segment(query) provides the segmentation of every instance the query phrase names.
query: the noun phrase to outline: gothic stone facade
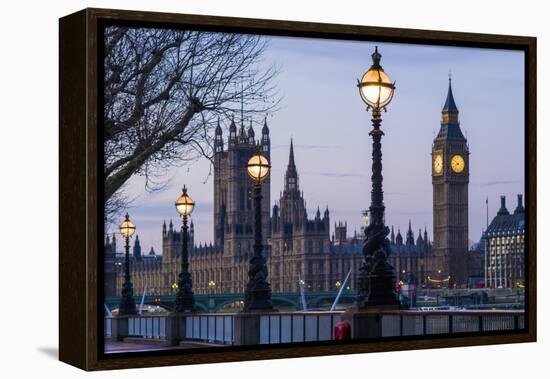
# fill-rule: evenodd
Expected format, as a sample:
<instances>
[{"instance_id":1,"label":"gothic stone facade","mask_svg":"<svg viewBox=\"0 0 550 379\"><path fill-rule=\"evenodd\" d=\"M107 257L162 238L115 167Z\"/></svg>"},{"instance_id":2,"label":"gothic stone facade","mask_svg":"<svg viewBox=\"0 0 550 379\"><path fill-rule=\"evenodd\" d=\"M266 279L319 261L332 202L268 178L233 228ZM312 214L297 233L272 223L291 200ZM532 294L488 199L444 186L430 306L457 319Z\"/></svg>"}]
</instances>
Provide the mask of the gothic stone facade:
<instances>
[{"instance_id":1,"label":"gothic stone facade","mask_svg":"<svg viewBox=\"0 0 550 379\"><path fill-rule=\"evenodd\" d=\"M342 285L347 273L351 271L348 284L352 289L356 287L357 274L362 262L362 237L347 237L347 225L340 223L335 226L334 234L330 238L330 216L328 205L323 213L318 208L313 218L309 219L303 193L300 189L298 172L295 161L293 142L291 141L283 191L270 212L270 181L268 177L263 185L262 225L269 275L268 279L274 292L297 291L299 278L303 280L305 290L312 291L336 290ZM269 127L264 123L260 140L256 141L252 125L246 130L242 121L238 133L234 120L229 126L229 137L225 149L221 126L216 127L215 138L214 179L214 243L208 245L194 244L194 223L190 223L190 264L194 293L242 293L248 280L248 263L253 253L253 185L246 172L246 163L252 153L258 149L269 158L270 154ZM177 292L174 284L181 269L181 229L170 221L167 227L165 222L162 227L162 256L153 252L143 256L137 237L131 262L132 278L136 295L142 293L146 287L149 294L168 294ZM396 238L392 237L392 255L390 259L397 270L397 280L417 280L424 277L425 263L431 249L426 232L415 241L410 227L404 245L399 232ZM116 276L116 283L109 287L110 293L122 286L122 265L120 259L115 264L120 274ZM111 249L112 242L107 241L106 249Z\"/></svg>"}]
</instances>

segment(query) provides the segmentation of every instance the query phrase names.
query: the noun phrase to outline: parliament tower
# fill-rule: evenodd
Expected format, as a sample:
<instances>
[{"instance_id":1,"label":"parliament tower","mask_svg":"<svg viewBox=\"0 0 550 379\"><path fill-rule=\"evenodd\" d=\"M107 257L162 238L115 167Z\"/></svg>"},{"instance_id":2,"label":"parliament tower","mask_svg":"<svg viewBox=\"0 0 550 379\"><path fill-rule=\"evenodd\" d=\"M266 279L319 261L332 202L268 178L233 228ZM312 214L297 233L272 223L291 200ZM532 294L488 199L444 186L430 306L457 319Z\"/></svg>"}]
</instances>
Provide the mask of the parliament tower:
<instances>
[{"instance_id":1,"label":"parliament tower","mask_svg":"<svg viewBox=\"0 0 550 379\"><path fill-rule=\"evenodd\" d=\"M246 129L243 118L238 132L234 119L231 121L226 148L219 122L215 132L214 181L214 202L213 206L214 222L214 245L223 247L224 263L226 267L240 267L239 271L227 270L222 280L226 283L231 283L227 286L231 291L238 292L243 291L247 276L248 262L253 255L254 233L254 201L253 197L254 185L247 172L247 163L251 156L259 150L270 160L270 146L269 129L265 120L263 125L261 139L257 142L251 121ZM269 174L262 184L262 229L263 243L265 246L270 235L270 179Z\"/></svg>"},{"instance_id":2,"label":"parliament tower","mask_svg":"<svg viewBox=\"0 0 550 379\"><path fill-rule=\"evenodd\" d=\"M434 256L428 275L442 279L450 277L449 284L463 285L467 283L468 251L468 194L469 172L469 148L466 139L462 133L458 117L459 112L454 100L451 85L451 81L449 77L449 87L446 101L442 111L442 118L440 130L433 142L432 151L433 216L434 226L434 241L433 250Z\"/></svg>"}]
</instances>

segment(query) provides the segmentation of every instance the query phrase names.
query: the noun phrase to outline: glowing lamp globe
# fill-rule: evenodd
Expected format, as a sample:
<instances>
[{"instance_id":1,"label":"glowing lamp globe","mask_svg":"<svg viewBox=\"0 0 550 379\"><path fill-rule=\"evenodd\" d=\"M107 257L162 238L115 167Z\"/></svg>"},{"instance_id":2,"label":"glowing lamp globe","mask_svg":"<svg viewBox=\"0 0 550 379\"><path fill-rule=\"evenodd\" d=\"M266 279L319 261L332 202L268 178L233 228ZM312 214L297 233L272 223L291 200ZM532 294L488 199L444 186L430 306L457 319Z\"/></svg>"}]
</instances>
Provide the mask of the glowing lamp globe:
<instances>
[{"instance_id":1,"label":"glowing lamp globe","mask_svg":"<svg viewBox=\"0 0 550 379\"><path fill-rule=\"evenodd\" d=\"M182 190L182 195L176 200L175 205L177 211L181 216L185 217L189 216L192 212L195 205L194 201L192 199L187 193L187 188L184 186Z\"/></svg>"},{"instance_id":2,"label":"glowing lamp globe","mask_svg":"<svg viewBox=\"0 0 550 379\"><path fill-rule=\"evenodd\" d=\"M268 160L261 154L257 153L250 158L247 165L247 170L248 174L253 181L259 184L266 178L270 170L270 166Z\"/></svg>"},{"instance_id":3,"label":"glowing lamp globe","mask_svg":"<svg viewBox=\"0 0 550 379\"><path fill-rule=\"evenodd\" d=\"M362 99L370 108L377 109L383 108L389 104L393 97L395 86L380 64L381 55L378 51L376 46L374 54L372 54L373 64L358 83L359 92Z\"/></svg>"},{"instance_id":4,"label":"glowing lamp globe","mask_svg":"<svg viewBox=\"0 0 550 379\"><path fill-rule=\"evenodd\" d=\"M369 224L369 220L370 220L369 216L369 212L370 211L366 210L364 211L363 212L363 220L365 225L368 226Z\"/></svg>"},{"instance_id":5,"label":"glowing lamp globe","mask_svg":"<svg viewBox=\"0 0 550 379\"><path fill-rule=\"evenodd\" d=\"M125 216L125 220L123 221L119 227L119 229L122 235L126 238L127 238L131 237L134 233L136 228L134 224L131 221L129 217L129 216L128 212Z\"/></svg>"}]
</instances>

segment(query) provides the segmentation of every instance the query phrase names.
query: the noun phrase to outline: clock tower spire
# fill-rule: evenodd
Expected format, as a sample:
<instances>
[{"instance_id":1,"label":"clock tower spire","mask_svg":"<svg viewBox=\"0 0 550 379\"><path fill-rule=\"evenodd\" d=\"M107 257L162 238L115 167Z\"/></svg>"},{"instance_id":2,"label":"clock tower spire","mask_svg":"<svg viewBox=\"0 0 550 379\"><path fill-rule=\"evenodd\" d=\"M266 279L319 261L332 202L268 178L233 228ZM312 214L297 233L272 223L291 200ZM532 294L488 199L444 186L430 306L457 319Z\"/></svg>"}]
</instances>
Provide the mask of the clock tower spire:
<instances>
[{"instance_id":1,"label":"clock tower spire","mask_svg":"<svg viewBox=\"0 0 550 379\"><path fill-rule=\"evenodd\" d=\"M428 274L434 277L440 276L444 279L450 275L449 283L460 285L467 283L468 239L468 195L469 173L469 148L466 140L460 128L459 117L459 111L454 99L452 88L451 77L449 77L449 83L446 101L442 110L441 128L433 142L432 151L433 218L434 224L434 243L433 250L434 258Z\"/></svg>"}]
</instances>

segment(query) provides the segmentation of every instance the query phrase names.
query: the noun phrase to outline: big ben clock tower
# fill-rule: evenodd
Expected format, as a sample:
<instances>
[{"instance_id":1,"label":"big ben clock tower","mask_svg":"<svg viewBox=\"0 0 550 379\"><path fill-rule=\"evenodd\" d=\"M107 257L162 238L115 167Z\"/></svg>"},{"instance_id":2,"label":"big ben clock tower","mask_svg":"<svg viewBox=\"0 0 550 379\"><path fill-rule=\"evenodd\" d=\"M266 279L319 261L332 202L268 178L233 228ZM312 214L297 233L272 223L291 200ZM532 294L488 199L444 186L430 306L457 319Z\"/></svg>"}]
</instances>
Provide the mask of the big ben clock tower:
<instances>
[{"instance_id":1,"label":"big ben clock tower","mask_svg":"<svg viewBox=\"0 0 550 379\"><path fill-rule=\"evenodd\" d=\"M467 283L468 239L468 194L469 172L469 150L467 141L461 131L458 116L459 112L454 100L451 85L451 78L449 78L449 87L446 101L442 111L442 117L440 130L433 142L432 153L433 214L434 230L434 244L433 251L434 257L428 276L438 283L444 283L460 285Z\"/></svg>"}]
</instances>

